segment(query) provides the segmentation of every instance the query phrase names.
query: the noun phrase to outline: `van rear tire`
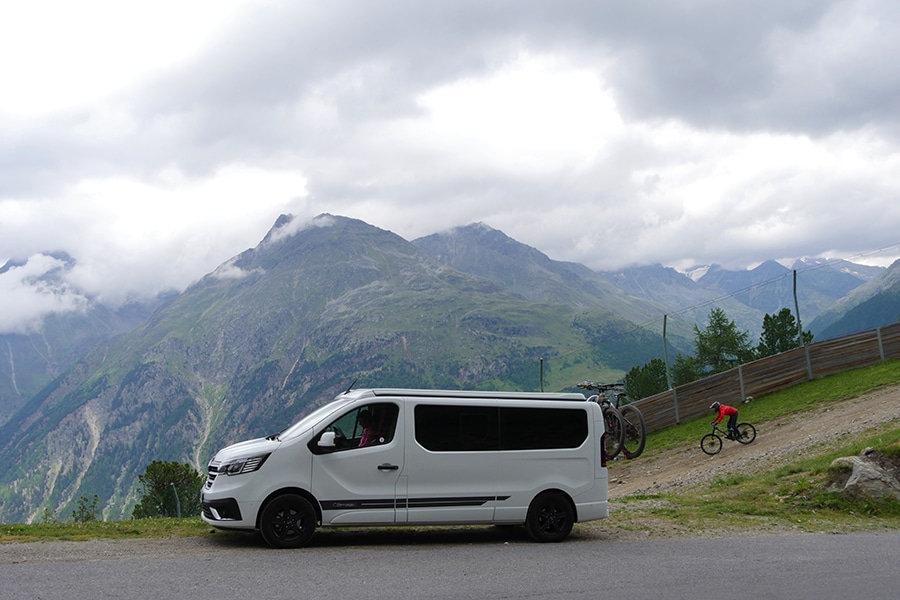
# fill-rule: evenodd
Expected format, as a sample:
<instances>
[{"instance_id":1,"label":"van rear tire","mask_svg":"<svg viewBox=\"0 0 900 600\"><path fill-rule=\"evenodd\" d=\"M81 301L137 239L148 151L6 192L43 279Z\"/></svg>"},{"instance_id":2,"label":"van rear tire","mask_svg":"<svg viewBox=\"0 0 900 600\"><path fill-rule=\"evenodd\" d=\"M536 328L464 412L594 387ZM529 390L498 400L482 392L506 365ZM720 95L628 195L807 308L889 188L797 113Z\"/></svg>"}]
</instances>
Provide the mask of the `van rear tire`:
<instances>
[{"instance_id":1,"label":"van rear tire","mask_svg":"<svg viewBox=\"0 0 900 600\"><path fill-rule=\"evenodd\" d=\"M575 517L575 512L568 498L559 492L544 492L535 497L528 509L525 525L528 533L532 539L538 542L559 542L565 539L573 528Z\"/></svg>"},{"instance_id":2,"label":"van rear tire","mask_svg":"<svg viewBox=\"0 0 900 600\"><path fill-rule=\"evenodd\" d=\"M262 537L273 548L282 549L303 547L309 542L315 530L317 522L316 511L307 499L297 494L284 494L274 498L267 503L260 515L259 526Z\"/></svg>"}]
</instances>

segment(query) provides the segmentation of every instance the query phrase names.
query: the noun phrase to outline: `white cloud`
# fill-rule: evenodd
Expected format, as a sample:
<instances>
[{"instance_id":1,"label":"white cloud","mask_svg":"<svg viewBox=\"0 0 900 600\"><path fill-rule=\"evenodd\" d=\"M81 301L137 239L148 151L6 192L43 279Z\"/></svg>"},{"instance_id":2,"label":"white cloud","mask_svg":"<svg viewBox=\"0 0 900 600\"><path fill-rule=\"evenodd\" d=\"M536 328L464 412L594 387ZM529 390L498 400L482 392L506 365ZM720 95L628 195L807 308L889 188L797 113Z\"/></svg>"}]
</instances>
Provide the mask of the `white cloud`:
<instances>
[{"instance_id":1,"label":"white cloud","mask_svg":"<svg viewBox=\"0 0 900 600\"><path fill-rule=\"evenodd\" d=\"M259 268L248 270L243 270L235 264L236 259L230 259L215 269L211 274L213 278L221 280L239 280L254 274L263 274L264 270Z\"/></svg>"},{"instance_id":2,"label":"white cloud","mask_svg":"<svg viewBox=\"0 0 900 600\"><path fill-rule=\"evenodd\" d=\"M314 227L319 228L325 228L332 227L335 223L333 216L326 214L321 214L311 218L295 215L289 215L291 219L272 230L271 235L266 241L266 243L275 244L299 233Z\"/></svg>"},{"instance_id":3,"label":"white cloud","mask_svg":"<svg viewBox=\"0 0 900 600\"><path fill-rule=\"evenodd\" d=\"M20 266L13 266L0 273L0 334L18 333L22 334L39 329L44 316L49 313L63 313L83 310L87 307L88 298L74 290L58 275L67 265L61 260L43 254L33 256Z\"/></svg>"},{"instance_id":4,"label":"white cloud","mask_svg":"<svg viewBox=\"0 0 900 600\"><path fill-rule=\"evenodd\" d=\"M299 215L287 233L322 212L356 217L410 239L479 220L555 257L605 269L659 262L675 266L715 262L735 267L800 256L853 256L897 244L900 179L900 73L890 63L900 43L900 7L890 0L832 0L794 3L772 0L743 4L686 1L656 2L416 1L202 0L120 3L92 0L75 5L39 0L0 7L0 129L0 256L23 258L62 249L78 261L66 277L72 286L110 301L186 286L260 241L282 212Z\"/></svg>"},{"instance_id":5,"label":"white cloud","mask_svg":"<svg viewBox=\"0 0 900 600\"><path fill-rule=\"evenodd\" d=\"M428 112L424 117L399 124L390 123L385 126L407 134L411 138L424 131L430 152L463 161L463 168L489 166L524 179L538 179L547 174L576 170L603 153L609 138L620 135L624 124L595 69L584 68L554 57L522 55L510 64L487 76L459 81L429 91L419 97L418 102Z\"/></svg>"},{"instance_id":6,"label":"white cloud","mask_svg":"<svg viewBox=\"0 0 900 600\"><path fill-rule=\"evenodd\" d=\"M26 2L4 2L0 11L0 80L16 83L14 93L0 94L0 112L9 112L22 117L34 117L54 111L87 104L138 83L149 72L172 67L198 52L224 26L231 20L244 1L238 0L165 0L120 2L116 0L81 0L77 2L63 2L56 0L30 0Z\"/></svg>"},{"instance_id":7,"label":"white cloud","mask_svg":"<svg viewBox=\"0 0 900 600\"><path fill-rule=\"evenodd\" d=\"M231 164L204 180L187 179L176 170L167 170L150 182L123 178L93 179L79 182L61 197L38 202L0 201L0 221L12 226L3 248L4 254L26 256L48 249L66 249L78 262L66 278L72 285L113 305L137 295L150 296L169 289L182 289L239 252L256 245L280 214L303 211L306 181L302 175L286 171L281 172ZM50 237L34 236L37 226L53 233Z\"/></svg>"}]
</instances>

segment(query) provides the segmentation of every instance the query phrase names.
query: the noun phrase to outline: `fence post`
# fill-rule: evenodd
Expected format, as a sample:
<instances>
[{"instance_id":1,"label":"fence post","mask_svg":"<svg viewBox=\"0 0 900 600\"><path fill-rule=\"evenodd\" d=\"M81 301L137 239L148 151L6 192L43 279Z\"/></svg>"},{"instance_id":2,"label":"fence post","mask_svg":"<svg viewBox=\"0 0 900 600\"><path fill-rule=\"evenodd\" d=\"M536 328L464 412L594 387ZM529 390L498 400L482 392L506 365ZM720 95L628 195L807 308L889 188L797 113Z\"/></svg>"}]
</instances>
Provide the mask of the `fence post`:
<instances>
[{"instance_id":1,"label":"fence post","mask_svg":"<svg viewBox=\"0 0 900 600\"><path fill-rule=\"evenodd\" d=\"M675 423L678 424L680 423L679 408L677 394L677 387L672 388L673 394L673 400L675 412Z\"/></svg>"},{"instance_id":2,"label":"fence post","mask_svg":"<svg viewBox=\"0 0 900 600\"><path fill-rule=\"evenodd\" d=\"M883 363L885 360L885 355L881 327L878 327L876 330L878 344L880 356L880 359Z\"/></svg>"},{"instance_id":3,"label":"fence post","mask_svg":"<svg viewBox=\"0 0 900 600\"><path fill-rule=\"evenodd\" d=\"M813 372L810 353L809 346L808 344L804 344L805 357L806 359L808 380L812 381L814 377L813 376Z\"/></svg>"},{"instance_id":4,"label":"fence post","mask_svg":"<svg viewBox=\"0 0 900 600\"><path fill-rule=\"evenodd\" d=\"M741 363L738 367L738 372L740 392L742 402L746 400L745 386L744 381L743 372L742 368L743 366Z\"/></svg>"},{"instance_id":5,"label":"fence post","mask_svg":"<svg viewBox=\"0 0 900 600\"><path fill-rule=\"evenodd\" d=\"M668 389L673 389L670 367L667 340L667 314L664 314L663 319L663 332L664 354L666 369L666 377ZM677 401L676 403L676 423L677 421Z\"/></svg>"}]
</instances>

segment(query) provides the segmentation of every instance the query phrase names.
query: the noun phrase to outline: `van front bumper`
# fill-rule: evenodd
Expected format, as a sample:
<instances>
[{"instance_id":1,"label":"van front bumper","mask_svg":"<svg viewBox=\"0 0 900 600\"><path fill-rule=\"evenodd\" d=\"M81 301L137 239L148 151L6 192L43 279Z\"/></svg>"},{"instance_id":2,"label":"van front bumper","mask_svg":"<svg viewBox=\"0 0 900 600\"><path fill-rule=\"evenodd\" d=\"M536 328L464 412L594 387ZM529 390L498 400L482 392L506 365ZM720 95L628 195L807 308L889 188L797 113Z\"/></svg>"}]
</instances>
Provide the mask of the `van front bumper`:
<instances>
[{"instance_id":1,"label":"van front bumper","mask_svg":"<svg viewBox=\"0 0 900 600\"><path fill-rule=\"evenodd\" d=\"M204 494L201 498L201 517L203 521L212 526L220 529L253 530L256 526L255 522L258 503L254 502L239 502L236 498L230 497L211 498L209 494Z\"/></svg>"},{"instance_id":2,"label":"van front bumper","mask_svg":"<svg viewBox=\"0 0 900 600\"><path fill-rule=\"evenodd\" d=\"M237 501L233 498L227 498L218 500L208 500L204 499L202 502L202 515L205 521L210 522L240 521L242 520L240 508Z\"/></svg>"}]
</instances>

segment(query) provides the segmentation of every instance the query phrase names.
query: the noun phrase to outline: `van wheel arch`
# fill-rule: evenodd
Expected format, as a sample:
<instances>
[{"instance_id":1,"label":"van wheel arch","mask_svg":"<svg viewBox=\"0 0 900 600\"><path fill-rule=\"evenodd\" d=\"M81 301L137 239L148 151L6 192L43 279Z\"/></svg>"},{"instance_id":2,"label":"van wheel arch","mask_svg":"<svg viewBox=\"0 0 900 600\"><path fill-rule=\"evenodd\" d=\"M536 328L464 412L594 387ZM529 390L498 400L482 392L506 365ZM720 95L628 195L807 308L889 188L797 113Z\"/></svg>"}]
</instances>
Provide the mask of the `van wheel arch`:
<instances>
[{"instance_id":1,"label":"van wheel arch","mask_svg":"<svg viewBox=\"0 0 900 600\"><path fill-rule=\"evenodd\" d=\"M316 512L317 525L321 525L322 515L322 509L317 499L309 491L299 488L283 488L270 493L262 502L256 516L255 526L258 530L260 526L260 516L265 508L273 499L286 494L293 494L298 495L306 499L312 505Z\"/></svg>"}]
</instances>

